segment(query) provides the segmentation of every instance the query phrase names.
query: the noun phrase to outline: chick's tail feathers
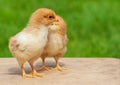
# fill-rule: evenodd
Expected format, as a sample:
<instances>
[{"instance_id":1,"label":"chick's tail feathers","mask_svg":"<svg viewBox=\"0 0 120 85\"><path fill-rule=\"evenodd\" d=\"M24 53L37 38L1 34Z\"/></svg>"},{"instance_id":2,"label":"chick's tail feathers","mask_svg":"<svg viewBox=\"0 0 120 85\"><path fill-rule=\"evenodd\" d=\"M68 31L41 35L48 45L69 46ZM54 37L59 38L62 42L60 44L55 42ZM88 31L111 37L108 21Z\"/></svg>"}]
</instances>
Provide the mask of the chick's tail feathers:
<instances>
[{"instance_id":1,"label":"chick's tail feathers","mask_svg":"<svg viewBox=\"0 0 120 85\"><path fill-rule=\"evenodd\" d=\"M11 37L9 41L9 49L12 51L16 50L18 48L19 44L17 43L15 38L13 37Z\"/></svg>"}]
</instances>

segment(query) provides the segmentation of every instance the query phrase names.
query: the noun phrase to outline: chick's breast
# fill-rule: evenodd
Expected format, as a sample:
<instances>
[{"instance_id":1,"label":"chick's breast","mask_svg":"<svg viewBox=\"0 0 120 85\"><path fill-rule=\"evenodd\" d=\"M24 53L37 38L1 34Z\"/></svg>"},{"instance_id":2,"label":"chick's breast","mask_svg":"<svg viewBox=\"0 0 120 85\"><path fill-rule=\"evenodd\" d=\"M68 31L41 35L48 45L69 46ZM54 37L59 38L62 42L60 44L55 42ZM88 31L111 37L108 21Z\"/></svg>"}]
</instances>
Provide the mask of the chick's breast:
<instances>
[{"instance_id":1,"label":"chick's breast","mask_svg":"<svg viewBox=\"0 0 120 85\"><path fill-rule=\"evenodd\" d=\"M18 44L19 44L19 47L18 48L19 50L24 51L24 50L27 50L29 48L30 49L31 46L31 50L33 50L34 51L35 49L32 49L37 47L36 45L37 45L36 37L34 37L33 35L22 32L20 33L15 37ZM36 44L35 46L34 44ZM34 43L34 44L33 44ZM34 45L34 46L33 45Z\"/></svg>"},{"instance_id":2,"label":"chick's breast","mask_svg":"<svg viewBox=\"0 0 120 85\"><path fill-rule=\"evenodd\" d=\"M47 50L48 50L50 54L58 53L60 49L64 48L63 47L63 43L62 39L59 34L56 34L54 33L49 36L49 40Z\"/></svg>"},{"instance_id":3,"label":"chick's breast","mask_svg":"<svg viewBox=\"0 0 120 85\"><path fill-rule=\"evenodd\" d=\"M15 37L14 36L15 42L11 42L17 45L15 47L14 49L16 49L11 53L13 53L15 57L24 57L25 59L29 59L33 57L37 56L42 52L45 45L47 41L47 39L48 29L46 28L42 28L46 30L40 30L40 33L39 31L37 35L36 35L24 32L22 32L18 33Z\"/></svg>"}]
</instances>

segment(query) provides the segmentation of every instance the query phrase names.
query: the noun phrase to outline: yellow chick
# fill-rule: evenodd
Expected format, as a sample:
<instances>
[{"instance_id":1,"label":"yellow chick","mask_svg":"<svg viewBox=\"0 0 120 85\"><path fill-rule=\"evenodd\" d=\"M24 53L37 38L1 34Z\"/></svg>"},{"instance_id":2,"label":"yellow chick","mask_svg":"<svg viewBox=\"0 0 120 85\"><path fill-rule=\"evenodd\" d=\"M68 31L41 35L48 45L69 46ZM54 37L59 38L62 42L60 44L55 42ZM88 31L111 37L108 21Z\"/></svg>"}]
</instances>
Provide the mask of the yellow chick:
<instances>
[{"instance_id":1,"label":"yellow chick","mask_svg":"<svg viewBox=\"0 0 120 85\"><path fill-rule=\"evenodd\" d=\"M50 9L45 8L41 8L37 10L36 10L32 15L27 26L20 32L11 38L9 42L9 47L10 51L14 57L16 57L17 60L20 66L22 72L22 76L25 78L28 77L26 78L31 78L36 76L41 77L44 75L35 71L37 70L35 70L33 64L39 57L43 51L44 48L48 40L47 35L48 37L48 28L49 24L53 22L54 20L55 22L55 13ZM25 61L26 63L27 61L30 65L32 69L32 73L30 74L26 74L24 66Z\"/></svg>"},{"instance_id":2,"label":"yellow chick","mask_svg":"<svg viewBox=\"0 0 120 85\"><path fill-rule=\"evenodd\" d=\"M66 24L63 19L59 16L56 16L56 21L52 23L49 27L48 40L48 41L45 47L44 51L41 56L42 62L42 67L38 69L41 70L50 70L48 69L50 68L46 67L45 62L45 58L49 56L53 56L56 62L56 66L55 69L61 71L67 68L61 67L60 66L58 62L59 58L63 56L67 49L66 46L67 42L68 38L67 40L66 28Z\"/></svg>"}]
</instances>

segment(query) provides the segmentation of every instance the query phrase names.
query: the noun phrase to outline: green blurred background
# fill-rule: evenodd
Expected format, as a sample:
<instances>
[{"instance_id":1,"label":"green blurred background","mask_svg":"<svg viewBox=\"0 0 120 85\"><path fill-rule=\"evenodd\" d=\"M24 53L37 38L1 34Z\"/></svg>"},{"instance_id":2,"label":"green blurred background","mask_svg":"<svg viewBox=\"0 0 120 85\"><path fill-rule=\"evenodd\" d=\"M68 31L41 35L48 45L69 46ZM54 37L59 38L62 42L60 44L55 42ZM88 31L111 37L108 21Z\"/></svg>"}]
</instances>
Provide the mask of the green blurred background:
<instances>
[{"instance_id":1,"label":"green blurred background","mask_svg":"<svg viewBox=\"0 0 120 85\"><path fill-rule=\"evenodd\" d=\"M51 8L52 9L59 15L63 17L67 24L67 32L69 39L68 46L67 44L68 50L64 57L109 57L120 58L120 0L0 0L0 57L12 57L11 53L9 52L8 45L9 38L17 33L23 29L26 25L31 14L37 9L43 7Z\"/></svg>"}]
</instances>

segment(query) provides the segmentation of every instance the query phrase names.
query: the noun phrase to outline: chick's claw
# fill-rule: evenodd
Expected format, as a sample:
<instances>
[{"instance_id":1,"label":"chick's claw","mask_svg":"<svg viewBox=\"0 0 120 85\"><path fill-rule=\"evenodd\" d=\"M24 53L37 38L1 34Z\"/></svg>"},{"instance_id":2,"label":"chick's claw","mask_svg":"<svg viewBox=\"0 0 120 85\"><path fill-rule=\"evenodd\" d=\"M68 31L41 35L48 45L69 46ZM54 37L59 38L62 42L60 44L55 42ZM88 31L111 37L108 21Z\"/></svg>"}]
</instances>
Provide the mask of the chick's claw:
<instances>
[{"instance_id":1,"label":"chick's claw","mask_svg":"<svg viewBox=\"0 0 120 85\"><path fill-rule=\"evenodd\" d=\"M21 77L26 78L33 78L35 77L31 74L23 74L23 76Z\"/></svg>"},{"instance_id":2,"label":"chick's claw","mask_svg":"<svg viewBox=\"0 0 120 85\"><path fill-rule=\"evenodd\" d=\"M46 67L47 66L43 66L37 70L43 70L50 71L50 68Z\"/></svg>"},{"instance_id":3,"label":"chick's claw","mask_svg":"<svg viewBox=\"0 0 120 85\"><path fill-rule=\"evenodd\" d=\"M36 77L36 76L39 77L44 77L44 74L38 73L34 73L33 76Z\"/></svg>"},{"instance_id":4,"label":"chick's claw","mask_svg":"<svg viewBox=\"0 0 120 85\"><path fill-rule=\"evenodd\" d=\"M67 68L58 66L57 66L53 69L60 71L67 70Z\"/></svg>"}]
</instances>

